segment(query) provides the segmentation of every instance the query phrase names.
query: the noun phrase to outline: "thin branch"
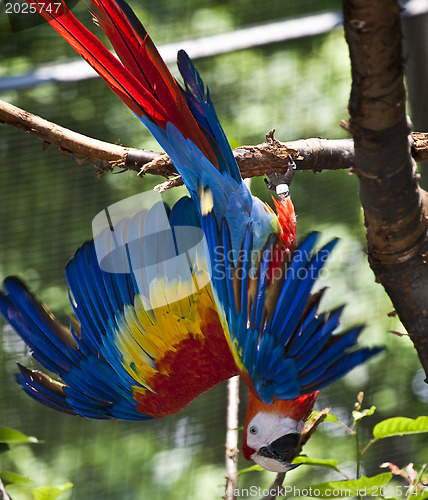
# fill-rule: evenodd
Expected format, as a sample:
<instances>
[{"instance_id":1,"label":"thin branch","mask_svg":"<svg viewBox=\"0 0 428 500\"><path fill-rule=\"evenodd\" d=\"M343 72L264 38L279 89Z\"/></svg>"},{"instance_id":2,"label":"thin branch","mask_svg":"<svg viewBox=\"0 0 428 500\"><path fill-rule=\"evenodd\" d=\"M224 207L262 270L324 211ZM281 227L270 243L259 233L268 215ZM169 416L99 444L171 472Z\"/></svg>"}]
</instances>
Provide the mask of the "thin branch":
<instances>
[{"instance_id":1,"label":"thin branch","mask_svg":"<svg viewBox=\"0 0 428 500\"><path fill-rule=\"evenodd\" d=\"M329 412L330 408L325 408L315 415L309 423L305 425L303 430L302 435L299 446L296 451L292 459L293 460L300 455L304 446L309 440L312 435L316 430L319 425L325 420Z\"/></svg>"},{"instance_id":2,"label":"thin branch","mask_svg":"<svg viewBox=\"0 0 428 500\"><path fill-rule=\"evenodd\" d=\"M372 438L361 451L360 454L361 455L363 455L376 441L376 439Z\"/></svg>"},{"instance_id":3,"label":"thin branch","mask_svg":"<svg viewBox=\"0 0 428 500\"><path fill-rule=\"evenodd\" d=\"M416 162L423 162L428 161L428 133L413 132L411 135L413 143L412 144L412 156Z\"/></svg>"},{"instance_id":4,"label":"thin branch","mask_svg":"<svg viewBox=\"0 0 428 500\"><path fill-rule=\"evenodd\" d=\"M234 376L228 380L227 426L226 441L226 460L226 491L225 500L235 500L236 496L235 494L238 484L238 421L239 399L239 376Z\"/></svg>"},{"instance_id":5,"label":"thin branch","mask_svg":"<svg viewBox=\"0 0 428 500\"><path fill-rule=\"evenodd\" d=\"M10 498L7 493L4 487L2 480L0 478L0 500L10 500Z\"/></svg>"},{"instance_id":6,"label":"thin branch","mask_svg":"<svg viewBox=\"0 0 428 500\"><path fill-rule=\"evenodd\" d=\"M136 150L115 145L94 139L75 132L39 117L4 101L0 100L0 123L8 124L38 137L44 141L44 147L54 144L64 156L73 156L77 162L90 161L99 171L110 171L116 166L139 171L141 162L147 163L153 160L159 154L151 152L140 152Z\"/></svg>"},{"instance_id":7,"label":"thin branch","mask_svg":"<svg viewBox=\"0 0 428 500\"><path fill-rule=\"evenodd\" d=\"M378 282L383 285L418 352L419 357L428 379L428 243L427 194L420 189L408 139L409 127L405 109L406 95L403 81L404 67L402 58L400 14L401 8L397 0L385 0L379 3L368 0L344 0L344 27L351 57L352 85L349 107L351 118L349 128L353 135L355 144L354 171L359 177L361 202L364 210L368 247L369 261ZM427 140L416 133L413 140L413 149L426 146Z\"/></svg>"},{"instance_id":8,"label":"thin branch","mask_svg":"<svg viewBox=\"0 0 428 500\"><path fill-rule=\"evenodd\" d=\"M182 182L168 156L164 154L115 145L87 137L53 123L8 103L0 100L0 122L16 127L43 140L45 146L52 144L58 148L61 153L74 159L80 164L87 161L96 166L98 175L117 167L127 170L137 171L140 175L151 174L160 175L168 179L165 183L159 185L157 189L162 191L181 184ZM311 170L315 172L336 169L351 169L354 163L354 148L352 139L333 140L314 138L289 142L281 142L275 139L272 131L267 134L266 141L255 146L242 146L235 149L234 153L243 177L248 178L275 172L279 173L286 172L288 167L289 155L295 160L298 170ZM428 157L428 134L413 134L413 153L418 162Z\"/></svg>"},{"instance_id":9,"label":"thin branch","mask_svg":"<svg viewBox=\"0 0 428 500\"><path fill-rule=\"evenodd\" d=\"M280 496L284 496L285 491L283 487L283 483L285 479L287 473L283 472L282 473L278 473L269 488L268 494L264 496L261 500L274 500L278 497Z\"/></svg>"}]
</instances>

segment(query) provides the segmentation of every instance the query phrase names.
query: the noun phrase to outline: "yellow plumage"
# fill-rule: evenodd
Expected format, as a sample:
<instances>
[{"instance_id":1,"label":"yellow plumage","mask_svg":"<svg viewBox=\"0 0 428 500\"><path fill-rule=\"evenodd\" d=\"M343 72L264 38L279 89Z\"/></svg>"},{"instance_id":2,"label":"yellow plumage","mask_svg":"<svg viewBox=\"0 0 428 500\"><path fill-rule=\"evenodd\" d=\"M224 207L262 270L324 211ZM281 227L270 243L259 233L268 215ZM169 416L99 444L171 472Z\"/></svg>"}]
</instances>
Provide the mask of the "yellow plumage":
<instances>
[{"instance_id":1,"label":"yellow plumage","mask_svg":"<svg viewBox=\"0 0 428 500\"><path fill-rule=\"evenodd\" d=\"M187 338L197 338L203 341L204 336L201 330L201 322L200 311L210 308L216 308L210 283L199 290L195 291L196 285L199 280L193 275L193 280L165 279L164 277L154 280L150 286L150 304L138 294L135 298L134 307L130 306L126 307L118 322L119 327L116 331L115 343L123 357L123 365L131 376L140 384L151 390L150 381L158 372L165 373L163 368L158 369L157 362L163 358L168 351L175 351L178 344ZM228 332L226 336L230 342Z\"/></svg>"}]
</instances>

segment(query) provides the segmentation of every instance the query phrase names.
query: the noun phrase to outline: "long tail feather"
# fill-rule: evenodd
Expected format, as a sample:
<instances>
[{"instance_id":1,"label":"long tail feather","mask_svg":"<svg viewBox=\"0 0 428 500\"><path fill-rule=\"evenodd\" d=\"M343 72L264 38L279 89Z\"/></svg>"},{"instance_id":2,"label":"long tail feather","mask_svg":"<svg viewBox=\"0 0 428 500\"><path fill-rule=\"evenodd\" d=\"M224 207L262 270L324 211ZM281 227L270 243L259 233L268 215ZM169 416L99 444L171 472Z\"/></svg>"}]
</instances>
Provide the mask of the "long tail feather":
<instances>
[{"instance_id":1,"label":"long tail feather","mask_svg":"<svg viewBox=\"0 0 428 500\"><path fill-rule=\"evenodd\" d=\"M77 20L63 1L59 4L52 1L27 0L49 23L99 74L118 97L140 118L145 116L165 130L168 123L172 123L186 138L192 140L215 166L217 159L204 135L201 131L186 102L184 95L170 73L149 36L128 5L121 0L93 0L96 19L107 35L121 60L113 55L97 37Z\"/></svg>"},{"instance_id":2,"label":"long tail feather","mask_svg":"<svg viewBox=\"0 0 428 500\"><path fill-rule=\"evenodd\" d=\"M241 179L241 175L234 157L230 146L223 129L220 123L211 100L208 88L206 88L198 72L186 52L182 50L178 54L177 58L179 70L183 78L185 86L185 92L188 105L199 124L203 130L207 131L206 135L211 147L217 156L220 172L226 172L239 183Z\"/></svg>"}]
</instances>

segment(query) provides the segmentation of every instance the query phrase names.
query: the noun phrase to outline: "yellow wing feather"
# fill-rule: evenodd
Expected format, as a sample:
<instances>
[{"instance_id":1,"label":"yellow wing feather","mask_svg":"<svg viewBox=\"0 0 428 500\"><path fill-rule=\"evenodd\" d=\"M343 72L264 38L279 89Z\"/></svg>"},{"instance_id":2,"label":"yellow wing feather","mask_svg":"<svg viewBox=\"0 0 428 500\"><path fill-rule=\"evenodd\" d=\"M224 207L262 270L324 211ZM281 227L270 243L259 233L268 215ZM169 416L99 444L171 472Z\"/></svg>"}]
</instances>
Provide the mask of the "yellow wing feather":
<instances>
[{"instance_id":1,"label":"yellow wing feather","mask_svg":"<svg viewBox=\"0 0 428 500\"><path fill-rule=\"evenodd\" d=\"M157 373L165 373L165 368L161 367L159 362L164 358L167 352L175 351L179 343L188 338L196 338L204 342L204 334L202 333L200 311L216 307L210 283L195 292L195 284L198 280L193 275L193 280L184 281L177 279L171 279L167 280L163 277L152 281L150 288L150 307L148 301L139 295L135 297L134 306L127 306L121 316L115 339L115 343L123 357L123 364L127 371L136 381L145 386L148 390L152 390L150 382ZM227 323L222 318L221 323L227 328ZM230 337L227 332L226 337L230 343Z\"/></svg>"}]
</instances>

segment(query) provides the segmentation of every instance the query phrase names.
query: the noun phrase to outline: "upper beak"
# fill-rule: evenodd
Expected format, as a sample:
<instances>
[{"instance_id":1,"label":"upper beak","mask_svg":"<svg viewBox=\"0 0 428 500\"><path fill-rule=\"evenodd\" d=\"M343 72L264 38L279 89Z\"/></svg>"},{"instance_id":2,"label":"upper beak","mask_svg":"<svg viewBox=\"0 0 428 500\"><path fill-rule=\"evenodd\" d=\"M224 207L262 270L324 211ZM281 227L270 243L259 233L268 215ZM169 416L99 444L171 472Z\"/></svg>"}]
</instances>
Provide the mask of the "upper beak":
<instances>
[{"instance_id":1,"label":"upper beak","mask_svg":"<svg viewBox=\"0 0 428 500\"><path fill-rule=\"evenodd\" d=\"M289 461L294 455L299 444L301 436L300 433L289 433L279 438L268 445L263 447L258 450L257 454L263 457L273 459L279 462L288 470L295 468L300 464L292 465Z\"/></svg>"}]
</instances>

